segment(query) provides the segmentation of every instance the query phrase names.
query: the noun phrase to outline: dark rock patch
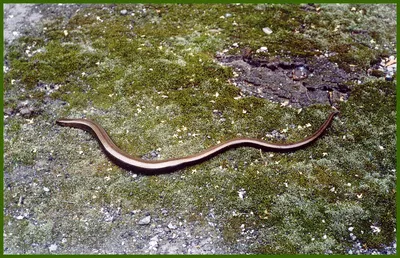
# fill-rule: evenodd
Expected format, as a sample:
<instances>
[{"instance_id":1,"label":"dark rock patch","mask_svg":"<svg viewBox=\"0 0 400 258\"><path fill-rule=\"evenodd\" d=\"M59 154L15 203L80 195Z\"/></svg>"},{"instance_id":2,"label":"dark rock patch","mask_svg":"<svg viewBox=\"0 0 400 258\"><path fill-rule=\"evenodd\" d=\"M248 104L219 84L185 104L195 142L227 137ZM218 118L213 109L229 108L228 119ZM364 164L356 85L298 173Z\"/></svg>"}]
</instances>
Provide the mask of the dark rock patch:
<instances>
[{"instance_id":1,"label":"dark rock patch","mask_svg":"<svg viewBox=\"0 0 400 258\"><path fill-rule=\"evenodd\" d=\"M345 100L349 97L353 83L359 81L362 75L357 72L348 73L342 69L336 64L329 61L327 57L323 56L316 56L304 58L291 58L285 57L284 60L278 56L273 58L253 58L250 49L244 49L243 55L229 56L222 53L217 53L217 59L221 64L233 67L235 75L231 82L240 88L243 93L250 95L268 99L272 101L282 103L282 105L290 105L297 108L309 106L313 104L322 104L335 105L337 102Z\"/></svg>"}]
</instances>

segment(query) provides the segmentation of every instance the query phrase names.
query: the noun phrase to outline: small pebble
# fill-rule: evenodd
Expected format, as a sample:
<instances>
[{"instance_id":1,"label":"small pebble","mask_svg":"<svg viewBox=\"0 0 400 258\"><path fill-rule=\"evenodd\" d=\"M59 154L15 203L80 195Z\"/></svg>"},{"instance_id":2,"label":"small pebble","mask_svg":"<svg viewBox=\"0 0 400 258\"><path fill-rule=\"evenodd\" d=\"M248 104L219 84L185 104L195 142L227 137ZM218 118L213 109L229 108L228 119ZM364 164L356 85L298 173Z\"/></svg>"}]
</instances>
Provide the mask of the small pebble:
<instances>
[{"instance_id":1,"label":"small pebble","mask_svg":"<svg viewBox=\"0 0 400 258\"><path fill-rule=\"evenodd\" d=\"M33 109L31 108L27 108L27 107L25 108L21 108L19 112L23 117L30 117L33 112Z\"/></svg>"},{"instance_id":2,"label":"small pebble","mask_svg":"<svg viewBox=\"0 0 400 258\"><path fill-rule=\"evenodd\" d=\"M270 28L266 27L265 27L262 29L264 33L269 34L271 34L273 32Z\"/></svg>"},{"instance_id":3,"label":"small pebble","mask_svg":"<svg viewBox=\"0 0 400 258\"><path fill-rule=\"evenodd\" d=\"M244 189L240 189L238 192L239 198L243 200L244 198L244 196L246 192Z\"/></svg>"},{"instance_id":4,"label":"small pebble","mask_svg":"<svg viewBox=\"0 0 400 258\"><path fill-rule=\"evenodd\" d=\"M266 47L261 47L255 51L258 53L259 53L262 52L260 53L268 52L268 48Z\"/></svg>"},{"instance_id":5,"label":"small pebble","mask_svg":"<svg viewBox=\"0 0 400 258\"><path fill-rule=\"evenodd\" d=\"M158 245L158 236L155 236L151 238L149 244L149 248L152 249L157 249Z\"/></svg>"},{"instance_id":6,"label":"small pebble","mask_svg":"<svg viewBox=\"0 0 400 258\"><path fill-rule=\"evenodd\" d=\"M171 229L176 229L177 227L170 222L168 225L168 228Z\"/></svg>"},{"instance_id":7,"label":"small pebble","mask_svg":"<svg viewBox=\"0 0 400 258\"><path fill-rule=\"evenodd\" d=\"M57 246L56 244L52 244L51 246L50 244L49 251L56 251L58 247Z\"/></svg>"},{"instance_id":8,"label":"small pebble","mask_svg":"<svg viewBox=\"0 0 400 258\"><path fill-rule=\"evenodd\" d=\"M137 223L140 225L145 225L149 224L151 220L151 216L147 216L143 218Z\"/></svg>"}]
</instances>

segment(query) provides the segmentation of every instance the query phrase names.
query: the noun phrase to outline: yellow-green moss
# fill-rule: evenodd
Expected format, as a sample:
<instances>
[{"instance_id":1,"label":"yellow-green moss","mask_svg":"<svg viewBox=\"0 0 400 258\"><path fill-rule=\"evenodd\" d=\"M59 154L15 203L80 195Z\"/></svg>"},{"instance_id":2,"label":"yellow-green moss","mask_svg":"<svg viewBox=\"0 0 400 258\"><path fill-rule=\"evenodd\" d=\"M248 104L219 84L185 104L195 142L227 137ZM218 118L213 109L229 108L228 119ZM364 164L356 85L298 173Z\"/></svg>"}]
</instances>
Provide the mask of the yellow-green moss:
<instances>
[{"instance_id":1,"label":"yellow-green moss","mask_svg":"<svg viewBox=\"0 0 400 258\"><path fill-rule=\"evenodd\" d=\"M17 102L26 99L43 100L46 95L36 87L38 83L56 84L61 87L49 96L54 100L63 100L68 104L57 110L38 116L53 124L55 116L89 117L101 123L118 145L129 153L142 156L160 148L162 159L193 154L221 141L240 136L262 138L269 132L288 128L286 142L295 142L314 132L327 117L331 107L316 105L299 111L253 97L237 98L240 90L227 81L234 76L231 69L214 63L214 52L230 48L230 52L238 54L242 47L249 46L255 49L266 45L269 51L266 56L282 55L307 57L325 52L337 52L330 59L346 69L351 63L365 69L370 59L380 55L384 50L373 50L352 42L340 32L333 31L338 22L347 29L351 27L355 15L346 4L344 21L340 20L331 7L323 5L320 12L306 12L296 5L145 5L147 12L134 5L117 5L113 13L98 7L78 12L65 24L58 20L48 24L42 38L23 37L6 53L11 69L5 76L7 97L4 106L15 108ZM40 228L29 226L27 222L12 222L19 226L6 229L22 236L14 241L28 252L32 242L44 244L64 231L88 246L95 246L113 230L113 225L103 225L98 210L106 206L121 207L121 214L128 214L133 210L150 211L158 215L163 207L172 215L182 212L189 221L198 220L204 222L211 209L218 215L224 241L233 246L239 241L245 241L241 233L241 225L260 232L258 240L248 251L270 254L293 253L322 253L328 250L342 254L351 244L348 240L348 227L354 226L357 237L370 247L388 244L395 239L395 195L396 133L395 83L378 80L354 86L349 100L339 104L340 114L324 137L308 148L291 153L271 153L249 148L242 148L226 152L204 163L168 175L136 177L110 163L100 151L97 142L88 134L71 129L46 128L50 141L43 144L33 135L21 137L22 121L8 123L5 132L12 140L5 145L5 167L10 170L15 165L34 165L38 160L47 158L51 149L57 159L51 173L39 175L52 187L52 198L46 199L34 213L46 220L58 220L59 225L47 224ZM24 182L12 191L24 193L28 201L37 202ZM371 224L381 226L381 234L374 234L369 231ZM90 227L73 217L91 217ZM41 156L33 153L30 143L40 146ZM372 34L375 40L386 41L390 36ZM135 16L118 14L123 9L135 12ZM31 52L42 49L29 57L24 53L29 45ZM274 33L266 36L262 27L270 27ZM246 192L244 199L239 198L238 191L243 188ZM15 202L12 195L6 195L5 203ZM17 96L18 87L24 88L26 92ZM307 28L305 33L296 33L303 25ZM240 48L232 48L233 43L238 43ZM9 210L19 209L10 205ZM11 85L11 80L20 80Z\"/></svg>"}]
</instances>

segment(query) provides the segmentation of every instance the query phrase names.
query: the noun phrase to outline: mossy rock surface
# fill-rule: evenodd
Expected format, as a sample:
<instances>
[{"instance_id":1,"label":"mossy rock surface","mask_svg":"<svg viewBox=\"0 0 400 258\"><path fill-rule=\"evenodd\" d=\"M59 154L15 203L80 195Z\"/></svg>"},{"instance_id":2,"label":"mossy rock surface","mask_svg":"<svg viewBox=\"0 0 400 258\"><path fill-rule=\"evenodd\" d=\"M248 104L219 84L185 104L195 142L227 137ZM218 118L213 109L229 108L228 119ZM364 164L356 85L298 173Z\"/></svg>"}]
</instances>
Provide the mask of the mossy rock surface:
<instances>
[{"instance_id":1,"label":"mossy rock surface","mask_svg":"<svg viewBox=\"0 0 400 258\"><path fill-rule=\"evenodd\" d=\"M41 13L42 17L33 30L18 32L24 35L5 44L4 87L4 253L20 253L203 253L313 254L384 251L393 245L396 235L396 82L368 76L366 70L375 62L395 53L396 23L394 5L319 5L187 4L143 5L19 5L14 7ZM165 159L194 154L223 141L237 137L258 138L277 143L298 141L312 134L333 110L329 105L317 104L299 109L246 94L231 81L236 77L234 68L221 65L215 57L218 51L237 56L245 46L256 50L266 46L269 51L257 54L261 58L311 58L329 53L326 58L347 73L354 69L361 75L359 81L345 81L351 88L348 98L334 101L340 113L323 137L307 148L288 153L265 152L252 148L239 148L225 152L206 162L168 174L148 176L122 169L108 160L93 137L84 131L56 126L55 119L62 117L93 119L103 126L120 148L139 157ZM262 29L267 27L273 32L267 35ZM9 6L5 5L6 14L10 15ZM365 30L369 33L355 34Z\"/></svg>"}]
</instances>

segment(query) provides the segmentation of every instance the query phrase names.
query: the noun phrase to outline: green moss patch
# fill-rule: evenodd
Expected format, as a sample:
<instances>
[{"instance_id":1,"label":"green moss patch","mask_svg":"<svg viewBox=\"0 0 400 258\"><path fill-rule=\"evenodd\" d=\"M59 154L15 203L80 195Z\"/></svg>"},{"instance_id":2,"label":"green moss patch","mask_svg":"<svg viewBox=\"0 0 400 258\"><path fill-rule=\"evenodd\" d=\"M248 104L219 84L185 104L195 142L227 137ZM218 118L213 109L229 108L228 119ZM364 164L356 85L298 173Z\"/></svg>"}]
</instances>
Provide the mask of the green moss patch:
<instances>
[{"instance_id":1,"label":"green moss patch","mask_svg":"<svg viewBox=\"0 0 400 258\"><path fill-rule=\"evenodd\" d=\"M10 69L5 75L5 108L15 109L21 101L30 100L43 107L43 112L30 119L14 115L5 119L5 245L8 253L47 253L51 244L57 243L57 253L91 253L93 248L105 253L115 252L100 243L109 241L128 253L146 253L147 240L155 234L158 225L166 230L159 234L159 246L170 244L169 240L173 233L182 236L185 226L200 234L223 237L214 244L228 246L231 253L296 254L345 253L358 241L371 249L391 244L395 240L396 148L396 83L379 80L368 81L355 85L349 99L339 104L340 115L335 119L326 134L309 147L290 153L263 152L252 148L230 150L206 162L165 175L145 176L121 169L107 159L92 136L80 130L55 126L55 119L61 117L85 117L98 121L121 149L140 157L156 152L161 160L194 154L218 143L236 137L252 137L278 143L299 141L317 130L331 111L331 107L318 105L298 110L253 97L243 97L238 89L228 81L234 76L231 69L220 65L214 60L215 52L225 50L236 55L246 46L256 49L267 45L267 56L283 56L303 57L335 52L331 60L346 68L353 64L364 70L373 58L381 56L390 49L374 49L351 41L349 31L369 25L374 32L381 23L373 6L355 5L357 12L352 12L352 5L322 5L306 11L303 5L261 5L239 4L217 5L122 5L90 6L79 10L70 19L49 21L41 36L21 38L9 48L6 57ZM381 46L393 39L393 26L385 25L384 32L368 34ZM275 130L287 137L283 140L271 139L266 136ZM149 213L152 217L151 224L144 226L136 223ZM142 236L127 237L126 227ZM274 32L268 36L261 30L267 26ZM171 221L180 226L167 232Z\"/></svg>"}]
</instances>

